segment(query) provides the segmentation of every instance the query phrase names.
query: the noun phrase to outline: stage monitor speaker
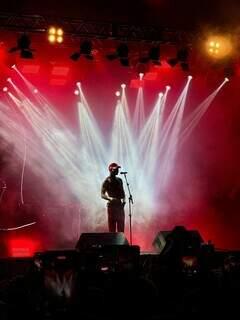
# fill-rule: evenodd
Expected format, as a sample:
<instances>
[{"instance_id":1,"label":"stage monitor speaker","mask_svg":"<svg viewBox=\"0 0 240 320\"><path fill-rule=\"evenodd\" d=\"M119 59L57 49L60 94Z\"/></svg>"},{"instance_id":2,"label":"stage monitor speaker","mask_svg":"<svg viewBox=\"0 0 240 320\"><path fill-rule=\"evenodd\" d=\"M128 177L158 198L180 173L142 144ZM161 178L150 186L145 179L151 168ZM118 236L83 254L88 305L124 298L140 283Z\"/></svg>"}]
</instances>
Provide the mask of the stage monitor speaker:
<instances>
[{"instance_id":1,"label":"stage monitor speaker","mask_svg":"<svg viewBox=\"0 0 240 320\"><path fill-rule=\"evenodd\" d=\"M173 230L169 231L160 231L156 236L153 242L153 246L158 253L162 253L163 254L167 252L174 251L176 252L187 253L188 250L199 250L204 241L203 240L200 234L197 230L188 230L184 228L186 227L180 226L176 226Z\"/></svg>"},{"instance_id":2,"label":"stage monitor speaker","mask_svg":"<svg viewBox=\"0 0 240 320\"><path fill-rule=\"evenodd\" d=\"M96 248L105 246L122 245L129 245L128 241L124 234L125 233L119 232L121 233L82 233L76 245L76 250L79 251L84 251L92 248Z\"/></svg>"}]
</instances>

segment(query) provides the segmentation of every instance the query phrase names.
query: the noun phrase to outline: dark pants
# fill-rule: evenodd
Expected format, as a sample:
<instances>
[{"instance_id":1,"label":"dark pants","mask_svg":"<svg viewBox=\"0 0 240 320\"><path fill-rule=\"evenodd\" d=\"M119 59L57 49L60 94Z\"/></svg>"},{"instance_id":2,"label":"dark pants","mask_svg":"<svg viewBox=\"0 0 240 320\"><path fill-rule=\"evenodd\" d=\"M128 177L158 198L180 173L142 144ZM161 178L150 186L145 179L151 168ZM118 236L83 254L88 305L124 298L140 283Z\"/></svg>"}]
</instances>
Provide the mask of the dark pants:
<instances>
[{"instance_id":1,"label":"dark pants","mask_svg":"<svg viewBox=\"0 0 240 320\"><path fill-rule=\"evenodd\" d=\"M123 208L118 206L109 206L107 207L108 217L108 222L109 232L124 232L125 213Z\"/></svg>"}]
</instances>

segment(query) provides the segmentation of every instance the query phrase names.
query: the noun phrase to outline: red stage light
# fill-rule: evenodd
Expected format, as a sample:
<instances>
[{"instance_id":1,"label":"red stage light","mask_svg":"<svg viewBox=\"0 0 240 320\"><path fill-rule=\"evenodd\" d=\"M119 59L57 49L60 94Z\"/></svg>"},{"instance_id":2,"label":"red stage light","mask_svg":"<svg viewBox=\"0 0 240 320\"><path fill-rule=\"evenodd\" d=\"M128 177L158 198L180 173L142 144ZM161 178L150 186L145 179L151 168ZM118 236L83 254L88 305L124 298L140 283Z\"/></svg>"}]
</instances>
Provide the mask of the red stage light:
<instances>
[{"instance_id":1,"label":"red stage light","mask_svg":"<svg viewBox=\"0 0 240 320\"><path fill-rule=\"evenodd\" d=\"M64 78L63 80L62 78L60 79L54 78L50 80L50 85L56 85L60 86L65 85L67 80Z\"/></svg>"},{"instance_id":2,"label":"red stage light","mask_svg":"<svg viewBox=\"0 0 240 320\"><path fill-rule=\"evenodd\" d=\"M157 73L155 72L147 72L144 77L144 81L145 80L153 81L157 79Z\"/></svg>"},{"instance_id":3,"label":"red stage light","mask_svg":"<svg viewBox=\"0 0 240 320\"><path fill-rule=\"evenodd\" d=\"M36 251L40 251L40 242L37 240L27 237L19 237L17 238L13 238L9 239L8 244L8 252L10 257L29 257L33 256Z\"/></svg>"},{"instance_id":4,"label":"red stage light","mask_svg":"<svg viewBox=\"0 0 240 320\"><path fill-rule=\"evenodd\" d=\"M27 65L23 65L21 68L21 72L25 74L37 74L39 72L40 66L41 65L28 64Z\"/></svg>"},{"instance_id":5,"label":"red stage light","mask_svg":"<svg viewBox=\"0 0 240 320\"><path fill-rule=\"evenodd\" d=\"M67 76L69 72L70 68L69 67L61 66L57 66L53 67L52 71L52 75L59 76Z\"/></svg>"}]
</instances>

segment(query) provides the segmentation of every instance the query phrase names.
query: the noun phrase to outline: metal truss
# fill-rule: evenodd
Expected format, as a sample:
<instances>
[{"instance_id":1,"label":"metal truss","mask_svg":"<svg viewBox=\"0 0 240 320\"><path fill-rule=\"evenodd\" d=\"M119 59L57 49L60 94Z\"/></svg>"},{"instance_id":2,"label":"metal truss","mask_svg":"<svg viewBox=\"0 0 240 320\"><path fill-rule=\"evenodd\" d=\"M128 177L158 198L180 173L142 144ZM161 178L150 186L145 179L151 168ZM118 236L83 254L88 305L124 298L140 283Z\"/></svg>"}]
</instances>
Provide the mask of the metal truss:
<instances>
[{"instance_id":1,"label":"metal truss","mask_svg":"<svg viewBox=\"0 0 240 320\"><path fill-rule=\"evenodd\" d=\"M193 31L180 31L154 26L133 25L127 24L122 24L107 22L93 22L80 19L62 18L57 19L38 15L24 15L4 13L0 13L0 29L7 30L12 30L22 32L30 32L41 33L46 32L49 26L56 25L63 28L65 35L80 37L85 37L99 39L108 39L130 41L147 41L169 44L175 44L180 43L191 44L193 36Z\"/></svg>"}]
</instances>

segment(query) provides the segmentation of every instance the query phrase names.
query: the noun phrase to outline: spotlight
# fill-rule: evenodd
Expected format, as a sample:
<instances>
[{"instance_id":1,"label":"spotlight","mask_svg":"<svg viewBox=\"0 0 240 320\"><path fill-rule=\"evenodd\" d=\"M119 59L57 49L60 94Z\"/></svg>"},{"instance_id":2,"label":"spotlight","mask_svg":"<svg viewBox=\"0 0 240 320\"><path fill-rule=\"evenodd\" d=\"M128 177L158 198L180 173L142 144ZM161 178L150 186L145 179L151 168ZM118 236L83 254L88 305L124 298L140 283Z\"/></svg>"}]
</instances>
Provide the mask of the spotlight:
<instances>
[{"instance_id":1,"label":"spotlight","mask_svg":"<svg viewBox=\"0 0 240 320\"><path fill-rule=\"evenodd\" d=\"M48 31L49 34L51 34L55 35L56 33L56 28L54 27L50 27Z\"/></svg>"},{"instance_id":2,"label":"spotlight","mask_svg":"<svg viewBox=\"0 0 240 320\"><path fill-rule=\"evenodd\" d=\"M205 44L205 50L207 54L213 58L217 59L221 59L227 56L232 52L233 46L230 36L226 35L211 35L207 40Z\"/></svg>"},{"instance_id":3,"label":"spotlight","mask_svg":"<svg viewBox=\"0 0 240 320\"><path fill-rule=\"evenodd\" d=\"M168 84L166 87L166 90L170 90L171 88Z\"/></svg>"},{"instance_id":4,"label":"spotlight","mask_svg":"<svg viewBox=\"0 0 240 320\"><path fill-rule=\"evenodd\" d=\"M90 60L93 60L94 58L92 52L93 48L92 46L92 42L88 40L84 40L81 44L80 46L80 50L73 53L70 57L73 61L77 61L81 56L82 54L86 59Z\"/></svg>"},{"instance_id":5,"label":"spotlight","mask_svg":"<svg viewBox=\"0 0 240 320\"><path fill-rule=\"evenodd\" d=\"M14 69L15 67L16 69L16 65L14 64L10 67Z\"/></svg>"},{"instance_id":6,"label":"spotlight","mask_svg":"<svg viewBox=\"0 0 240 320\"><path fill-rule=\"evenodd\" d=\"M178 62L177 58L171 58L167 60L167 62L171 67L175 67L176 66Z\"/></svg>"},{"instance_id":7,"label":"spotlight","mask_svg":"<svg viewBox=\"0 0 240 320\"><path fill-rule=\"evenodd\" d=\"M63 30L60 28L59 28L56 33L57 33L58 36L63 36Z\"/></svg>"},{"instance_id":8,"label":"spotlight","mask_svg":"<svg viewBox=\"0 0 240 320\"><path fill-rule=\"evenodd\" d=\"M3 89L3 92L7 92L8 90L8 88L7 87L3 87L2 91Z\"/></svg>"},{"instance_id":9,"label":"spotlight","mask_svg":"<svg viewBox=\"0 0 240 320\"><path fill-rule=\"evenodd\" d=\"M144 73L139 73L139 77L140 81L143 79Z\"/></svg>"},{"instance_id":10,"label":"spotlight","mask_svg":"<svg viewBox=\"0 0 240 320\"><path fill-rule=\"evenodd\" d=\"M20 55L21 58L26 59L33 59L33 55L31 51L27 50L21 50Z\"/></svg>"},{"instance_id":11,"label":"spotlight","mask_svg":"<svg viewBox=\"0 0 240 320\"><path fill-rule=\"evenodd\" d=\"M225 82L229 82L229 78L225 77L224 81L225 79Z\"/></svg>"},{"instance_id":12,"label":"spotlight","mask_svg":"<svg viewBox=\"0 0 240 320\"><path fill-rule=\"evenodd\" d=\"M121 84L121 88L124 89L126 88L126 84Z\"/></svg>"},{"instance_id":13,"label":"spotlight","mask_svg":"<svg viewBox=\"0 0 240 320\"><path fill-rule=\"evenodd\" d=\"M159 59L160 53L160 47L158 46L154 47L152 47L149 52L149 58L152 62L153 64L157 65L161 65L161 63Z\"/></svg>"},{"instance_id":14,"label":"spotlight","mask_svg":"<svg viewBox=\"0 0 240 320\"><path fill-rule=\"evenodd\" d=\"M159 94L159 98L160 98L164 95L163 94L161 91Z\"/></svg>"},{"instance_id":15,"label":"spotlight","mask_svg":"<svg viewBox=\"0 0 240 320\"><path fill-rule=\"evenodd\" d=\"M38 89L36 87L33 91L35 94L38 93Z\"/></svg>"},{"instance_id":16,"label":"spotlight","mask_svg":"<svg viewBox=\"0 0 240 320\"><path fill-rule=\"evenodd\" d=\"M128 57L129 53L129 49L127 45L123 43L117 47L117 48L115 53L109 54L106 56L108 60L110 60L111 61L116 59L119 58L120 64L123 66L129 66L129 61Z\"/></svg>"},{"instance_id":17,"label":"spotlight","mask_svg":"<svg viewBox=\"0 0 240 320\"><path fill-rule=\"evenodd\" d=\"M119 60L121 65L125 67L128 67L129 65L129 60L125 58L120 58Z\"/></svg>"},{"instance_id":18,"label":"spotlight","mask_svg":"<svg viewBox=\"0 0 240 320\"><path fill-rule=\"evenodd\" d=\"M85 41L83 41L80 46L80 54L83 54L87 59L92 60L93 60L92 51L92 45L91 41L87 40Z\"/></svg>"},{"instance_id":19,"label":"spotlight","mask_svg":"<svg viewBox=\"0 0 240 320\"><path fill-rule=\"evenodd\" d=\"M183 71L189 71L189 67L188 63L182 62L181 61L180 65Z\"/></svg>"},{"instance_id":20,"label":"spotlight","mask_svg":"<svg viewBox=\"0 0 240 320\"><path fill-rule=\"evenodd\" d=\"M73 53L70 57L70 59L74 60L72 61L77 61L80 57L80 53L78 52Z\"/></svg>"},{"instance_id":21,"label":"spotlight","mask_svg":"<svg viewBox=\"0 0 240 320\"><path fill-rule=\"evenodd\" d=\"M128 56L129 50L127 45L123 43L119 45L117 49L117 53L119 57L123 58L127 58Z\"/></svg>"},{"instance_id":22,"label":"spotlight","mask_svg":"<svg viewBox=\"0 0 240 320\"><path fill-rule=\"evenodd\" d=\"M178 50L175 58L171 58L167 60L167 63L172 67L174 67L179 63L183 71L189 71L189 66L187 62L188 56L188 52L187 48L183 48L179 50Z\"/></svg>"},{"instance_id":23,"label":"spotlight","mask_svg":"<svg viewBox=\"0 0 240 320\"><path fill-rule=\"evenodd\" d=\"M78 87L81 86L81 82L78 81L76 84Z\"/></svg>"},{"instance_id":24,"label":"spotlight","mask_svg":"<svg viewBox=\"0 0 240 320\"><path fill-rule=\"evenodd\" d=\"M188 50L185 48L181 49L177 52L177 57L178 61L185 62L187 61L188 55Z\"/></svg>"},{"instance_id":25,"label":"spotlight","mask_svg":"<svg viewBox=\"0 0 240 320\"><path fill-rule=\"evenodd\" d=\"M116 91L115 94L118 98L120 95L120 91Z\"/></svg>"},{"instance_id":26,"label":"spotlight","mask_svg":"<svg viewBox=\"0 0 240 320\"><path fill-rule=\"evenodd\" d=\"M11 78L9 77L5 80L9 82L11 81Z\"/></svg>"},{"instance_id":27,"label":"spotlight","mask_svg":"<svg viewBox=\"0 0 240 320\"><path fill-rule=\"evenodd\" d=\"M48 37L48 41L51 43L55 43L55 38L56 40L55 35L49 35Z\"/></svg>"},{"instance_id":28,"label":"spotlight","mask_svg":"<svg viewBox=\"0 0 240 320\"><path fill-rule=\"evenodd\" d=\"M63 29L61 28L50 27L48 30L48 39L50 43L54 44L55 42L62 43L63 41Z\"/></svg>"},{"instance_id":29,"label":"spotlight","mask_svg":"<svg viewBox=\"0 0 240 320\"><path fill-rule=\"evenodd\" d=\"M76 96L79 95L79 90L76 89L74 92L74 93Z\"/></svg>"},{"instance_id":30,"label":"spotlight","mask_svg":"<svg viewBox=\"0 0 240 320\"><path fill-rule=\"evenodd\" d=\"M193 78L190 74L188 77L189 81L190 80Z\"/></svg>"},{"instance_id":31,"label":"spotlight","mask_svg":"<svg viewBox=\"0 0 240 320\"><path fill-rule=\"evenodd\" d=\"M63 41L63 37L62 36L58 36L56 39L56 40L58 43L62 43Z\"/></svg>"},{"instance_id":32,"label":"spotlight","mask_svg":"<svg viewBox=\"0 0 240 320\"><path fill-rule=\"evenodd\" d=\"M30 48L31 42L30 38L25 34L21 35L17 41L17 46L10 49L9 50L8 52L11 53L13 53L17 51L20 51L20 57L24 59L32 59L33 57L32 49Z\"/></svg>"}]
</instances>

